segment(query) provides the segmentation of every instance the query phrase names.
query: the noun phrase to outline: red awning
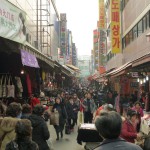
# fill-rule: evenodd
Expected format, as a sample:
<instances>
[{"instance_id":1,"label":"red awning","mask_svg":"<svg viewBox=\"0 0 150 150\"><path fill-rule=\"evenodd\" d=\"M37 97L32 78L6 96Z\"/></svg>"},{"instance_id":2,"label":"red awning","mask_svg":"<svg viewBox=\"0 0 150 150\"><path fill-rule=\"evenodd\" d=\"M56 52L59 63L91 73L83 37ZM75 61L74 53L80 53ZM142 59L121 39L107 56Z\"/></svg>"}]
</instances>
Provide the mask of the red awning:
<instances>
[{"instance_id":1,"label":"red awning","mask_svg":"<svg viewBox=\"0 0 150 150\"><path fill-rule=\"evenodd\" d=\"M118 76L124 73L126 68L130 67L131 65L132 67L132 63L130 62L127 63L116 69L106 74L108 76L115 76L113 75Z\"/></svg>"}]
</instances>

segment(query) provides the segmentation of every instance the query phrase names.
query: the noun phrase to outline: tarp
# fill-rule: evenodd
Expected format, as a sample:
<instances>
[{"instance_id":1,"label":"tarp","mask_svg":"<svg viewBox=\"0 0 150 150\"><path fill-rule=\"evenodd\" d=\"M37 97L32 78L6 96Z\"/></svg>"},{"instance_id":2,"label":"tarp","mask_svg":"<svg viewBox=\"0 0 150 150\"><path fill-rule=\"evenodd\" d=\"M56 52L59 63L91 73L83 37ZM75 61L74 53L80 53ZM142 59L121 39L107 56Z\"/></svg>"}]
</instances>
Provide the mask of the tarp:
<instances>
[{"instance_id":1,"label":"tarp","mask_svg":"<svg viewBox=\"0 0 150 150\"><path fill-rule=\"evenodd\" d=\"M21 50L21 57L22 63L23 65L36 68L40 68L36 57L28 52L24 50Z\"/></svg>"}]
</instances>

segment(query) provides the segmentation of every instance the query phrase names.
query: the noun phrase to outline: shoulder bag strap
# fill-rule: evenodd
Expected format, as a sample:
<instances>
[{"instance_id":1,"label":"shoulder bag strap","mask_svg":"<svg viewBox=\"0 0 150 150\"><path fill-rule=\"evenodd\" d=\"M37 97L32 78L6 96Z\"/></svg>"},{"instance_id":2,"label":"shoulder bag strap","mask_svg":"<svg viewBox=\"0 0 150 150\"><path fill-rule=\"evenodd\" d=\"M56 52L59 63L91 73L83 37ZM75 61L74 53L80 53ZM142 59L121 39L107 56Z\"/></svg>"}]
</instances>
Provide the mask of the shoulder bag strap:
<instances>
[{"instance_id":1,"label":"shoulder bag strap","mask_svg":"<svg viewBox=\"0 0 150 150\"><path fill-rule=\"evenodd\" d=\"M10 85L10 76L8 76L8 84L6 85Z\"/></svg>"}]
</instances>

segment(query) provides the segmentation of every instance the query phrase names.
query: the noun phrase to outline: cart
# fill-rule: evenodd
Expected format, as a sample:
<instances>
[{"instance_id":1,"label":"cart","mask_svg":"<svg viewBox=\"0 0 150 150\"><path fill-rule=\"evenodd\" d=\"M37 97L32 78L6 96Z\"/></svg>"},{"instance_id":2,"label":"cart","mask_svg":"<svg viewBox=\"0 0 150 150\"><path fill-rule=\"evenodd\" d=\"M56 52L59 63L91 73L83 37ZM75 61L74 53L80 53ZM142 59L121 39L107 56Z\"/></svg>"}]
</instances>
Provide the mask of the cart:
<instances>
[{"instance_id":1,"label":"cart","mask_svg":"<svg viewBox=\"0 0 150 150\"><path fill-rule=\"evenodd\" d=\"M86 143L85 144L84 148L86 149L84 150L91 150L96 147L100 144L101 141L102 143L102 139L96 129L95 124L80 124L78 129L77 142L78 144L82 145L82 142Z\"/></svg>"}]
</instances>

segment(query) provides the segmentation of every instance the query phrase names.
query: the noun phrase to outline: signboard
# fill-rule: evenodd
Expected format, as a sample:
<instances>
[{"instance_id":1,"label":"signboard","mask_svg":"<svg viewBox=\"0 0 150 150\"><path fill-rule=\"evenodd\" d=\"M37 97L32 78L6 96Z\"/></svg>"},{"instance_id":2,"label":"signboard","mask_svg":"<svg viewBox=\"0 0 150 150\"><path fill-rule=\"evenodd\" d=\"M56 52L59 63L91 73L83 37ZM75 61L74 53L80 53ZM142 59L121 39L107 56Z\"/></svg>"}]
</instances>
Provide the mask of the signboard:
<instances>
[{"instance_id":1,"label":"signboard","mask_svg":"<svg viewBox=\"0 0 150 150\"><path fill-rule=\"evenodd\" d=\"M104 0L99 0L99 20L98 27L102 29L106 28L105 27L105 11Z\"/></svg>"},{"instance_id":2,"label":"signboard","mask_svg":"<svg viewBox=\"0 0 150 150\"><path fill-rule=\"evenodd\" d=\"M66 39L67 41L66 36L67 36L66 33L67 32L66 29L67 31L66 26L66 14L62 13L64 14L60 14L61 22L61 42L60 49L60 53L59 57L62 58L64 58L66 51L66 47L67 49L66 42L67 42Z\"/></svg>"},{"instance_id":3,"label":"signboard","mask_svg":"<svg viewBox=\"0 0 150 150\"><path fill-rule=\"evenodd\" d=\"M109 1L111 2L111 33L112 49L112 53L120 53L121 51L121 45L120 30L121 32L120 25L120 0L113 0Z\"/></svg>"},{"instance_id":4,"label":"signboard","mask_svg":"<svg viewBox=\"0 0 150 150\"><path fill-rule=\"evenodd\" d=\"M137 77L135 78L139 77L138 72L132 72L132 77Z\"/></svg>"},{"instance_id":5,"label":"signboard","mask_svg":"<svg viewBox=\"0 0 150 150\"><path fill-rule=\"evenodd\" d=\"M5 0L0 0L0 35L1 37L6 38L19 43L24 43L26 40L26 33L25 20L26 22L25 13L23 11L13 5L9 2Z\"/></svg>"}]
</instances>

